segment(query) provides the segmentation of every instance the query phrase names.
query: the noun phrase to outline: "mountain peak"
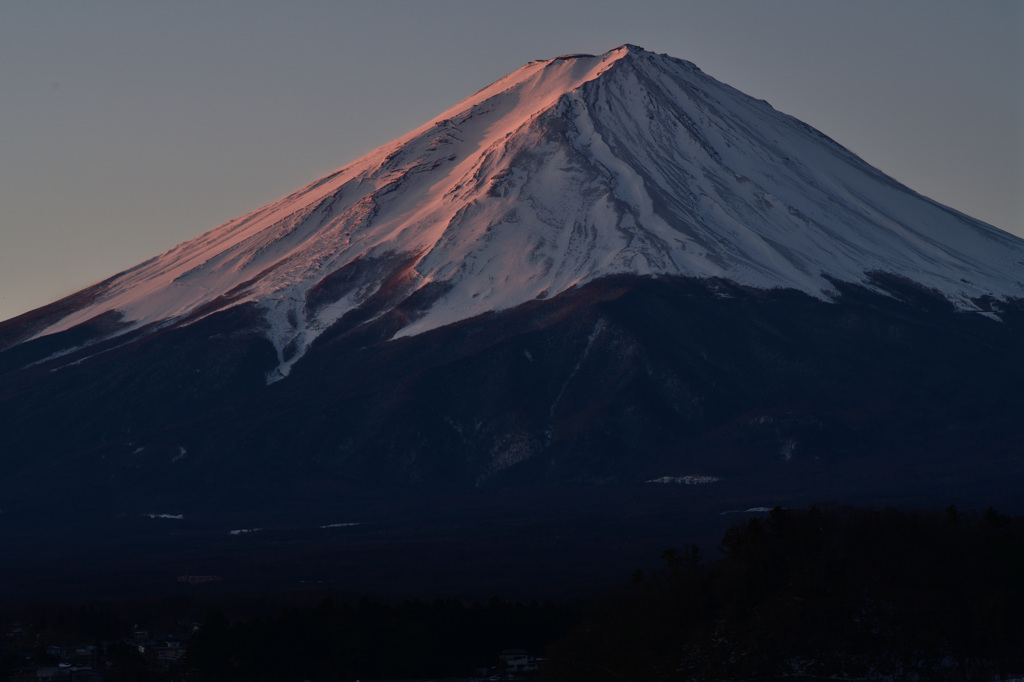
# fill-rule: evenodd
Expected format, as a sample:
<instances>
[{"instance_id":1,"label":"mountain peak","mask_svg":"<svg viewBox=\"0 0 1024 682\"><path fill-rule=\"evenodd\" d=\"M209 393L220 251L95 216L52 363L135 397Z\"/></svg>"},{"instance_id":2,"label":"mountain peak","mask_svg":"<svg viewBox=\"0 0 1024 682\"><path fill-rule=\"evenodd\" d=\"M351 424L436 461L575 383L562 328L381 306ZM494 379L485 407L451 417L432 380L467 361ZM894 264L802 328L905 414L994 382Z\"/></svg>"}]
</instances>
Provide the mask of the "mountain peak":
<instances>
[{"instance_id":1,"label":"mountain peak","mask_svg":"<svg viewBox=\"0 0 1024 682\"><path fill-rule=\"evenodd\" d=\"M585 59L591 59L595 58L595 55L583 53L571 53L569 54L565 54L554 58L549 61L560 61L564 60Z\"/></svg>"},{"instance_id":2,"label":"mountain peak","mask_svg":"<svg viewBox=\"0 0 1024 682\"><path fill-rule=\"evenodd\" d=\"M618 46L602 54L600 58L605 59L621 57L627 54L651 54L642 47L635 45L626 43ZM539 60L551 62L565 60L586 59L596 59L600 56L587 53L567 53L548 60Z\"/></svg>"},{"instance_id":3,"label":"mountain peak","mask_svg":"<svg viewBox=\"0 0 1024 682\"><path fill-rule=\"evenodd\" d=\"M1020 240L914 194L808 126L701 73L695 65L626 44L601 55L565 55L521 67L408 134L279 201L220 226L95 287L87 301L34 335L64 330L115 310L130 328L187 324L227 307L253 303L262 313L261 328L278 349L279 365L272 379L284 376L321 333L345 318L351 325L391 313L396 337L412 335L460 320L558 294L601 277L623 274L727 279L751 287L796 289L826 301L835 296L835 280L875 287L876 273L891 273L937 291L962 309L989 312L978 300L1024 296L1024 246Z\"/></svg>"},{"instance_id":4,"label":"mountain peak","mask_svg":"<svg viewBox=\"0 0 1024 682\"><path fill-rule=\"evenodd\" d=\"M608 52L610 53L608 54L623 51L635 54L653 54L644 48L635 44L625 43Z\"/></svg>"}]
</instances>

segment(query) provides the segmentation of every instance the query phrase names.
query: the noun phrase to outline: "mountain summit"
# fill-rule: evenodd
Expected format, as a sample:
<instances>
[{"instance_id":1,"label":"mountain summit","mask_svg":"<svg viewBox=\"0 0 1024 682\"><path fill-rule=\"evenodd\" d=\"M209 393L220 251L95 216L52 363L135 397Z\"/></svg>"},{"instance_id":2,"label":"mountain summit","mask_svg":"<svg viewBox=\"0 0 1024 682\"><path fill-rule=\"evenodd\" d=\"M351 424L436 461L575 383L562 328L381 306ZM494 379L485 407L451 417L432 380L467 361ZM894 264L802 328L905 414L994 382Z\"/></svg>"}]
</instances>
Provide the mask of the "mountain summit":
<instances>
[{"instance_id":1,"label":"mountain summit","mask_svg":"<svg viewBox=\"0 0 1024 682\"><path fill-rule=\"evenodd\" d=\"M405 337L491 311L507 309L614 274L719 278L758 288L792 288L829 301L837 295L836 281L878 287L877 275L892 274L938 292L961 309L993 314L991 299L1024 296L1024 242L913 193L812 128L709 77L688 62L625 45L599 56L569 55L528 64L469 97L425 125L278 202L231 221L88 290L33 329L32 337L66 330L106 313L118 316L117 332L191 323L219 310L249 302L259 306L262 330L277 349L278 362L267 379L283 378L318 336L347 315L365 322L401 308L390 332Z\"/></svg>"},{"instance_id":2,"label":"mountain summit","mask_svg":"<svg viewBox=\"0 0 1024 682\"><path fill-rule=\"evenodd\" d=\"M58 585L155 592L190 589L179 577L217 575L224 590L342 588L396 594L557 594L624 577L668 547L719 535L738 514L818 503L983 507L1024 513L1021 444L1024 440L1024 242L913 193L812 128L705 75L692 64L627 45L600 56L570 55L528 64L394 142L289 196L65 299L0 324L0 596L51 598Z\"/></svg>"}]
</instances>

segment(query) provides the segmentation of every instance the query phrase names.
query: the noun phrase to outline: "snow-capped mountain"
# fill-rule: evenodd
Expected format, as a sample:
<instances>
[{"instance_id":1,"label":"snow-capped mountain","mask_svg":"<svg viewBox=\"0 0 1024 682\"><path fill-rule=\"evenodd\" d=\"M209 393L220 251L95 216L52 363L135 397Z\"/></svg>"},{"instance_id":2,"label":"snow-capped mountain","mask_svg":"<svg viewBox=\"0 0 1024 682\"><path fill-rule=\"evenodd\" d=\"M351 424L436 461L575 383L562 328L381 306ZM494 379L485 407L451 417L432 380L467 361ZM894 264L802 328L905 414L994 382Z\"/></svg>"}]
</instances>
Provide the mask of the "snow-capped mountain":
<instances>
[{"instance_id":1,"label":"snow-capped mountain","mask_svg":"<svg viewBox=\"0 0 1024 682\"><path fill-rule=\"evenodd\" d=\"M34 329L34 337L65 330L112 310L121 315L118 331L195 321L217 310L245 303L258 304L279 359L268 379L284 377L319 335L353 310L370 320L406 302L407 320L393 335L408 336L478 315L553 296L605 276L622 273L717 278L759 288L791 288L828 301L836 295L835 281L872 285L872 276L889 272L940 293L962 310L993 314L991 300L1024 296L1024 242L915 194L810 127L707 76L691 63L626 45L599 56L571 55L531 63L490 85L414 131L281 200L214 229L91 289L86 302Z\"/></svg>"},{"instance_id":2,"label":"snow-capped mountain","mask_svg":"<svg viewBox=\"0 0 1024 682\"><path fill-rule=\"evenodd\" d=\"M114 277L0 326L0 595L51 596L54 585L135 583L154 594L184 575L223 574L225 590L304 588L323 581L350 591L501 589L515 583L580 589L596 576L616 580L694 533L719 534L735 511L815 503L989 506L1023 513L1024 242L913 193L813 129L712 79L687 62L624 45L601 56L573 55L528 64L407 135L284 199L215 229Z\"/></svg>"}]
</instances>

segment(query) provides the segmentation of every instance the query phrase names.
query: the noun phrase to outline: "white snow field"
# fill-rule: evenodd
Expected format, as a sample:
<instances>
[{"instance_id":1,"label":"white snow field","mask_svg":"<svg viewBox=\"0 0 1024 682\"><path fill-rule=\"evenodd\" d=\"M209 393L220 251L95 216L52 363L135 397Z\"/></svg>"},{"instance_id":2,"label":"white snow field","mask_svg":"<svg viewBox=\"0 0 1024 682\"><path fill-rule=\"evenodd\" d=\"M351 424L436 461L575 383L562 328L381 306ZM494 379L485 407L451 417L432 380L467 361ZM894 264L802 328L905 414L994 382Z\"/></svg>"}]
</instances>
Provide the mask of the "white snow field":
<instances>
[{"instance_id":1,"label":"white snow field","mask_svg":"<svg viewBox=\"0 0 1024 682\"><path fill-rule=\"evenodd\" d=\"M997 315L999 309L976 305L980 298L1006 299L1024 296L1024 241L910 191L812 128L706 75L691 63L626 45L599 56L574 55L529 63L463 101L421 127L279 201L220 226L108 280L90 302L36 334L59 332L115 309L132 328L186 323L233 305L254 302L265 312L267 336L278 349L279 364L268 380L284 377L317 336L350 311L373 299L374 315L385 312L420 290L424 302L397 335L412 335L489 311L505 309L616 273L718 277L759 288L793 288L828 301L835 293L832 279L870 285L872 272L893 273L938 292L962 310Z\"/></svg>"}]
</instances>

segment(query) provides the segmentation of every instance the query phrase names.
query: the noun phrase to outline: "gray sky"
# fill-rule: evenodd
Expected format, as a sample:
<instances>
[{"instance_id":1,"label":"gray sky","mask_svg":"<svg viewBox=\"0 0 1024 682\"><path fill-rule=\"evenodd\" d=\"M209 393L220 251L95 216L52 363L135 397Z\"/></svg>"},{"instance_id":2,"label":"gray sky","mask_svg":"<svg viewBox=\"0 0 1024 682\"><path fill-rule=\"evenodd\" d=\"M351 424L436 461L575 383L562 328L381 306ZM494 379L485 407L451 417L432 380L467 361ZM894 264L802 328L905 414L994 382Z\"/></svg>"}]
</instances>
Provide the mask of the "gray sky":
<instances>
[{"instance_id":1,"label":"gray sky","mask_svg":"<svg viewBox=\"0 0 1024 682\"><path fill-rule=\"evenodd\" d=\"M134 2L25 2L0 4L0 320L38 307L144 260L235 216L269 203L393 139L530 60L577 52L602 53L625 42L693 61L705 72L814 126L917 192L1024 237L1024 3L1015 0L966 3L952 0L827 2L822 0L730 1L474 1L264 2L253 0Z\"/></svg>"}]
</instances>

